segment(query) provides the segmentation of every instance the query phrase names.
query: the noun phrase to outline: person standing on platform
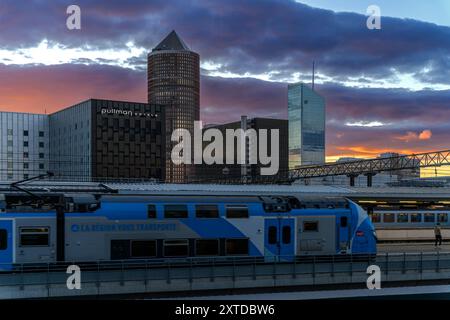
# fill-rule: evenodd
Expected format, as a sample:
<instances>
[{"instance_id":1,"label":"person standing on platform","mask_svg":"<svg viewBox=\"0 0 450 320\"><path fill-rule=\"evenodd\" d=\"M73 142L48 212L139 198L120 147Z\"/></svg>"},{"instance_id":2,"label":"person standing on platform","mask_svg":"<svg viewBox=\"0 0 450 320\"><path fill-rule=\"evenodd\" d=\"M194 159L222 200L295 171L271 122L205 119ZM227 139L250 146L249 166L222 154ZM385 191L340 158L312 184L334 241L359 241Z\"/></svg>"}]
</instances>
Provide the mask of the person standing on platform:
<instances>
[{"instance_id":1,"label":"person standing on platform","mask_svg":"<svg viewBox=\"0 0 450 320\"><path fill-rule=\"evenodd\" d=\"M441 231L440 223L437 223L434 229L435 239L435 247L439 246L437 245L441 246L442 242L442 238Z\"/></svg>"}]
</instances>

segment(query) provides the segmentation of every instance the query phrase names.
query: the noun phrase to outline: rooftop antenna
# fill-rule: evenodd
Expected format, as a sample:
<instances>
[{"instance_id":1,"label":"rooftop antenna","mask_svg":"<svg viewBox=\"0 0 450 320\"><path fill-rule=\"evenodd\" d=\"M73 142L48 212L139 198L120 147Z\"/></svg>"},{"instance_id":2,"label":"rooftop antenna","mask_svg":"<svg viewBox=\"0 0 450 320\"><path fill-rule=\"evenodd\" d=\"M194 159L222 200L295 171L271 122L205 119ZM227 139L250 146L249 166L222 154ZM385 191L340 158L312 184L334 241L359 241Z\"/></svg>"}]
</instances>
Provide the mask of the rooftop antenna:
<instances>
[{"instance_id":1,"label":"rooftop antenna","mask_svg":"<svg viewBox=\"0 0 450 320\"><path fill-rule=\"evenodd\" d=\"M314 92L314 88L315 72L315 62L313 59L312 72L312 89Z\"/></svg>"}]
</instances>

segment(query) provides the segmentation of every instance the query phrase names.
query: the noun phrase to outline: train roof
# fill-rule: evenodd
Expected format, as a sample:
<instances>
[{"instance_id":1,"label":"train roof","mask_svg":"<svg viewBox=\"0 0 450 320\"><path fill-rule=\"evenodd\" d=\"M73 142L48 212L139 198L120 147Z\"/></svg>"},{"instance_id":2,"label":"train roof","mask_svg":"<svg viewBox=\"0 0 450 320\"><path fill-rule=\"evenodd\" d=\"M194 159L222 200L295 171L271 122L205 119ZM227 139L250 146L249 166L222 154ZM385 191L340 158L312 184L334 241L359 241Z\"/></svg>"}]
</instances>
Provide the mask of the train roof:
<instances>
[{"instance_id":1,"label":"train roof","mask_svg":"<svg viewBox=\"0 0 450 320\"><path fill-rule=\"evenodd\" d=\"M126 200L141 202L157 201L164 202L199 202L203 203L214 202L245 202L250 203L254 202L261 203L274 203L279 202L284 199L295 198L302 202L344 202L346 201L345 197L335 196L320 196L316 195L300 196L294 196L287 194L283 195L279 194L261 196L257 195L208 195L208 196L196 194L188 195L146 195L138 194L134 195L130 194L119 194L117 195L106 195L102 196L102 200L105 201L118 202Z\"/></svg>"},{"instance_id":2,"label":"train roof","mask_svg":"<svg viewBox=\"0 0 450 320\"><path fill-rule=\"evenodd\" d=\"M336 186L294 184L290 185L230 185L208 184L172 184L150 183L110 183L70 182L48 181L33 181L19 186L36 193L60 193L62 194L75 193L111 194L116 193L124 195L171 195L175 193L178 195L225 195L229 196L260 195L293 195L297 196L316 195L340 196L358 199L359 198L368 198L387 199L394 198L425 199L429 198L445 200L450 200L450 187L358 187ZM11 189L11 184L4 182L0 182L0 194L17 193L17 190Z\"/></svg>"}]
</instances>

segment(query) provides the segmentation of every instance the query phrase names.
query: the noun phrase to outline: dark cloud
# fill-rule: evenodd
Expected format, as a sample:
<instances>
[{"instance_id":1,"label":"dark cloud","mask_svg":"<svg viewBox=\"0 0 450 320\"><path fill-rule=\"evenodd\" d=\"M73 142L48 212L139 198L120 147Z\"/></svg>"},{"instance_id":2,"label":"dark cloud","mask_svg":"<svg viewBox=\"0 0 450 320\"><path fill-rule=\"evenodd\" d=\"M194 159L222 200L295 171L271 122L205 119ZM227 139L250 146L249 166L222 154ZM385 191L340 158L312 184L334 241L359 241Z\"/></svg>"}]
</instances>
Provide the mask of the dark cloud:
<instances>
[{"instance_id":1,"label":"dark cloud","mask_svg":"<svg viewBox=\"0 0 450 320\"><path fill-rule=\"evenodd\" d=\"M411 91L403 89L388 89L350 88L334 84L316 85L316 91L325 97L327 106L327 148L330 155L338 154L369 155L392 150L418 152L422 150L429 150L448 149L450 125L450 90L444 91L427 90L417 91ZM287 85L283 83L269 82L252 79L226 79L210 77L202 77L202 119L207 123L222 123L230 121L237 121L242 115L278 118L287 118ZM376 121L385 125L378 127L360 127L346 125L350 123ZM425 130L429 130L433 133L431 139L422 140L417 137ZM409 140L400 139L409 133L413 133L417 138Z\"/></svg>"},{"instance_id":2,"label":"dark cloud","mask_svg":"<svg viewBox=\"0 0 450 320\"><path fill-rule=\"evenodd\" d=\"M286 118L287 112L287 104L286 100L287 92L286 84L268 82L250 78L240 78L242 79L213 77L203 76L201 80L201 112L202 120L208 123L218 123L239 120L241 115L277 118Z\"/></svg>"},{"instance_id":3,"label":"dark cloud","mask_svg":"<svg viewBox=\"0 0 450 320\"><path fill-rule=\"evenodd\" d=\"M353 13L336 13L332 11L314 8L289 0L242 0L214 1L200 0L189 2L178 0L91 1L87 0L76 1L82 11L82 31L70 31L66 29L66 7L73 3L69 1L23 1L3 0L0 6L0 42L2 47L19 47L38 43L44 38L72 47L87 45L93 47L110 48L123 47L129 40L150 49L166 34L172 29L176 29L193 49L199 52L204 60L213 60L222 64L221 70L242 74L248 73L280 72L273 80L285 78L295 72L309 72L312 59L317 61L320 72L344 80L349 77L371 77L377 79L394 75L398 72L412 74L421 80L433 83L449 84L450 72L450 28L416 20L382 17L382 30L370 30L366 28L366 16ZM145 57L141 57L135 64L145 65Z\"/></svg>"}]
</instances>

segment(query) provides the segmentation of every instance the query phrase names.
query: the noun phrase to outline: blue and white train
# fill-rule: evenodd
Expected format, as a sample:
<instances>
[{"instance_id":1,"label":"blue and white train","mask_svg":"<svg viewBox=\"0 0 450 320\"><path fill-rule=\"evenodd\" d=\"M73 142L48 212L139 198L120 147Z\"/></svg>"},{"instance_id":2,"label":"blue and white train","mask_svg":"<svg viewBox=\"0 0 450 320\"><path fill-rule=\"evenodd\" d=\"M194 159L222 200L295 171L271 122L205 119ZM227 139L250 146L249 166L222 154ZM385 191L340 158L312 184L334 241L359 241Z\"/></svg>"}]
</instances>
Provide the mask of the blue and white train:
<instances>
[{"instance_id":1,"label":"blue and white train","mask_svg":"<svg viewBox=\"0 0 450 320\"><path fill-rule=\"evenodd\" d=\"M52 263L62 261L77 261L81 262L111 260L194 257L239 256L263 257L267 260L289 261L298 256L358 255L376 255L376 237L374 227L365 211L355 203L343 198L300 198L292 195L286 196L205 196L199 195L181 196L64 194L55 202L60 206L32 205L18 196L0 195L0 270L11 270L15 264L32 263Z\"/></svg>"}]
</instances>

